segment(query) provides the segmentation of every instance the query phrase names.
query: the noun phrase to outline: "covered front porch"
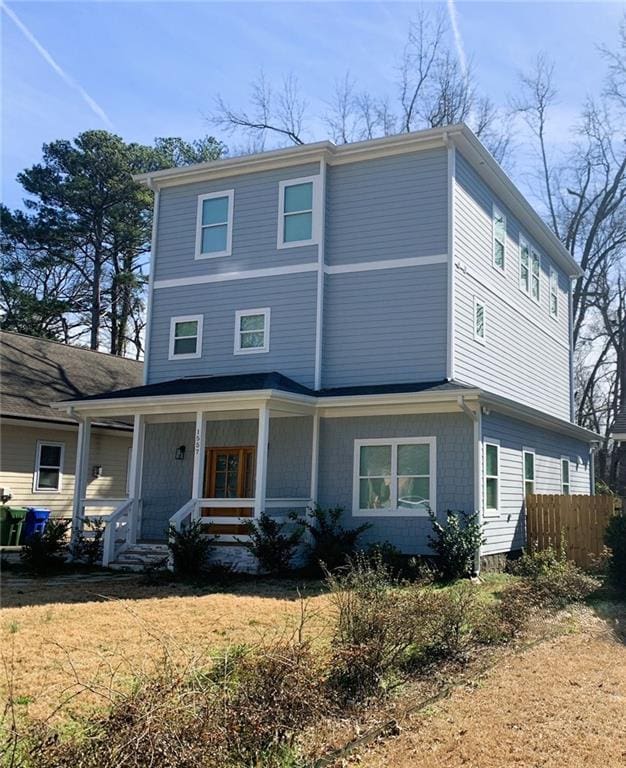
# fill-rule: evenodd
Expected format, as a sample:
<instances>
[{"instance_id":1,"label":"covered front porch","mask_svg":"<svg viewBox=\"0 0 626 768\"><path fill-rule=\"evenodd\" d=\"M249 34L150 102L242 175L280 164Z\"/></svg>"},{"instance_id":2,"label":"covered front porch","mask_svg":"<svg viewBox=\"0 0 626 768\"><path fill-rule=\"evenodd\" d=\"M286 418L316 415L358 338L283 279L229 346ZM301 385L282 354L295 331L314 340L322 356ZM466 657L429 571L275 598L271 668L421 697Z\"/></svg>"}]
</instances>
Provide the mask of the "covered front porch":
<instances>
[{"instance_id":1,"label":"covered front porch","mask_svg":"<svg viewBox=\"0 0 626 768\"><path fill-rule=\"evenodd\" d=\"M319 422L314 406L300 397L264 392L248 397L239 393L218 397L206 394L201 397L154 397L145 402L135 399L86 403L73 413L80 418L73 514L73 536L89 535L88 519L99 516L105 523L103 566L123 561L124 552L161 547L167 543L170 525L179 530L193 521L201 521L220 546L237 547L245 537L245 523L265 513L283 520L291 510L303 514L316 501ZM133 432L127 497L111 509L111 502L85 496L92 421L104 418L133 420Z\"/></svg>"}]
</instances>

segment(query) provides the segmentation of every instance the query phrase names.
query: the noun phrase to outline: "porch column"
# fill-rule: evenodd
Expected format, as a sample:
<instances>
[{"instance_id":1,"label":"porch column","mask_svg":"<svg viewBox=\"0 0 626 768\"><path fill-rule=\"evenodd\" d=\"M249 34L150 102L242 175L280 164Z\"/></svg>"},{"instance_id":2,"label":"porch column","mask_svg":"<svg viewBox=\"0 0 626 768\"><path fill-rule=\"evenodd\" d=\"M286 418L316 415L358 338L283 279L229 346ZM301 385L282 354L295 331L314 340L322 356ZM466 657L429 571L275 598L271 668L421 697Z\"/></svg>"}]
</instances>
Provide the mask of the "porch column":
<instances>
[{"instance_id":1,"label":"porch column","mask_svg":"<svg viewBox=\"0 0 626 768\"><path fill-rule=\"evenodd\" d=\"M129 543L135 544L140 530L141 498L142 490L143 459L145 436L145 417L137 413L134 417L133 437L131 451L129 487L129 498L133 500L129 525Z\"/></svg>"},{"instance_id":2,"label":"porch column","mask_svg":"<svg viewBox=\"0 0 626 768\"><path fill-rule=\"evenodd\" d=\"M196 418L194 448L194 458L192 482L192 499L198 499L203 497L204 493L203 487L204 471L204 460L206 440L206 421L204 412L196 412ZM195 518L195 512L193 517Z\"/></svg>"},{"instance_id":3,"label":"porch column","mask_svg":"<svg viewBox=\"0 0 626 768\"><path fill-rule=\"evenodd\" d=\"M310 491L311 505L315 507L318 501L319 458L319 439L320 417L317 411L313 414L312 437L311 475Z\"/></svg>"},{"instance_id":4,"label":"porch column","mask_svg":"<svg viewBox=\"0 0 626 768\"><path fill-rule=\"evenodd\" d=\"M254 508L254 516L259 517L264 510L266 498L267 472L268 441L269 437L269 408L266 403L259 408L258 421L258 431L256 455L255 505Z\"/></svg>"},{"instance_id":5,"label":"porch column","mask_svg":"<svg viewBox=\"0 0 626 768\"><path fill-rule=\"evenodd\" d=\"M76 450L76 459L74 483L74 491L72 511L72 540L74 541L82 531L83 527L83 500L86 495L89 467L89 461L91 426L91 419L85 418L79 421Z\"/></svg>"}]
</instances>

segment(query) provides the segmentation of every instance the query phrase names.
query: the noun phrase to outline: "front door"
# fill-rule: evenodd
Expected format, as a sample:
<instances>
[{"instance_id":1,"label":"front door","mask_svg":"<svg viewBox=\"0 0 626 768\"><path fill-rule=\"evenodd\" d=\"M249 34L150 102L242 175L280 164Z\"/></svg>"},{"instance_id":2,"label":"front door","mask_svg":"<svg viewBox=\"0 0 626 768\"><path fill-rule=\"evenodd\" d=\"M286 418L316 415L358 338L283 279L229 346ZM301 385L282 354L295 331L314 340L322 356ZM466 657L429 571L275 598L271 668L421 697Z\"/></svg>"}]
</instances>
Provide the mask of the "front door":
<instances>
[{"instance_id":1,"label":"front door","mask_svg":"<svg viewBox=\"0 0 626 768\"><path fill-rule=\"evenodd\" d=\"M204 494L205 498L227 499L232 498L254 498L255 484L255 446L243 446L241 447L215 448L207 448L205 460ZM228 517L250 517L254 516L254 509L247 507L217 508L203 508L203 516Z\"/></svg>"}]
</instances>

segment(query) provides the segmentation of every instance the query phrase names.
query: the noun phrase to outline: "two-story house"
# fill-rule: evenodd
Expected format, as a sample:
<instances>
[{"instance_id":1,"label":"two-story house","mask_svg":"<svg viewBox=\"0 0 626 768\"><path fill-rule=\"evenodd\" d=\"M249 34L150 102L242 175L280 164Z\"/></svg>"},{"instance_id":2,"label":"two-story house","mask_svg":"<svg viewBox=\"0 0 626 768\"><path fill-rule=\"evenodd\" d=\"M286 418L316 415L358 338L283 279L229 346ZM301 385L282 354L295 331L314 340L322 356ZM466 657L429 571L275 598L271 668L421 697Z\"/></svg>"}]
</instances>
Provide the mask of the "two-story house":
<instances>
[{"instance_id":1,"label":"two-story house","mask_svg":"<svg viewBox=\"0 0 626 768\"><path fill-rule=\"evenodd\" d=\"M234 560L244 556L236 541L242 520L265 511L280 516L313 503L344 508L346 524L372 523L365 540L389 541L407 553L427 552L428 507L443 517L447 509L478 510L485 525L484 556L519 549L524 543L523 505L525 493L590 493L590 446L597 436L572 423L571 283L581 269L469 129L460 125L339 146L323 142L151 173L138 178L155 192L145 385L60 404L84 420L82 456L87 450L90 418L134 416L131 497L111 521L109 561L121 548L165 539L168 526L196 517L212 521ZM75 503L76 515L83 509L79 483Z\"/></svg>"}]
</instances>

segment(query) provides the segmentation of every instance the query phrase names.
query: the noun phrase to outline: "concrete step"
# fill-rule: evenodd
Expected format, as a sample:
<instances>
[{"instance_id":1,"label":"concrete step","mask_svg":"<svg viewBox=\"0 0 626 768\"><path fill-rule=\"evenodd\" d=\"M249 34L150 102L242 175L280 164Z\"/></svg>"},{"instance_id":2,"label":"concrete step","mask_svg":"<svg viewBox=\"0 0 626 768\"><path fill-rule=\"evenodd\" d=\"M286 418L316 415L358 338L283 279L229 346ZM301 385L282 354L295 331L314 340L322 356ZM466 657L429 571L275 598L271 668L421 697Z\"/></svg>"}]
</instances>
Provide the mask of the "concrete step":
<instances>
[{"instance_id":1,"label":"concrete step","mask_svg":"<svg viewBox=\"0 0 626 768\"><path fill-rule=\"evenodd\" d=\"M163 563L167 560L169 553L167 545L163 544L153 544L136 544L122 551L110 565L111 568L121 570L142 570L144 567L157 565Z\"/></svg>"}]
</instances>

